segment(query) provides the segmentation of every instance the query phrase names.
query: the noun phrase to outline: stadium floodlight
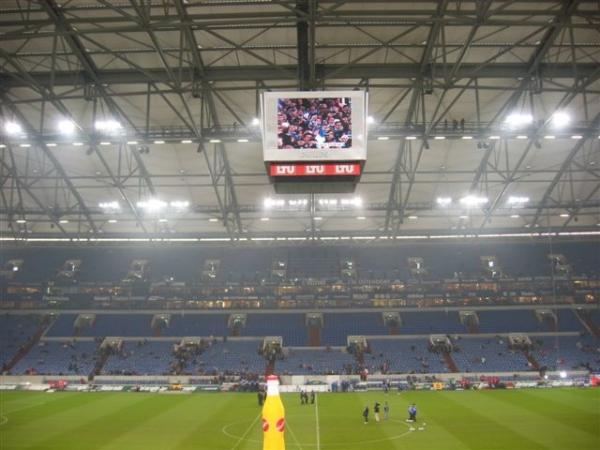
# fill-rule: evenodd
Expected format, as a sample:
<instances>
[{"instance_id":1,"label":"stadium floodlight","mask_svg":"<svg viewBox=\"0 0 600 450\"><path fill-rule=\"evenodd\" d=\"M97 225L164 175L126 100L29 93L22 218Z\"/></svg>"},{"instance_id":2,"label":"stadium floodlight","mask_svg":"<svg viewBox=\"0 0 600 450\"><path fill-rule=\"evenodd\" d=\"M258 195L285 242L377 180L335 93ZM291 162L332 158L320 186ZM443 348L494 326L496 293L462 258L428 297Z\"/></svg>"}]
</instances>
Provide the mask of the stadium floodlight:
<instances>
[{"instance_id":1,"label":"stadium floodlight","mask_svg":"<svg viewBox=\"0 0 600 450\"><path fill-rule=\"evenodd\" d=\"M184 210L188 208L190 204L189 201L171 201L169 204L170 207L179 210Z\"/></svg>"},{"instance_id":2,"label":"stadium floodlight","mask_svg":"<svg viewBox=\"0 0 600 450\"><path fill-rule=\"evenodd\" d=\"M526 135L518 135L517 134L516 139L523 140L528 138L528 136Z\"/></svg>"},{"instance_id":3,"label":"stadium floodlight","mask_svg":"<svg viewBox=\"0 0 600 450\"><path fill-rule=\"evenodd\" d=\"M23 131L21 125L15 122L11 121L7 121L4 125L4 129L6 133L12 135L21 134Z\"/></svg>"},{"instance_id":4,"label":"stadium floodlight","mask_svg":"<svg viewBox=\"0 0 600 450\"><path fill-rule=\"evenodd\" d=\"M343 199L342 198L340 202L341 206L350 206L357 207L357 208L362 206L362 199L359 197L354 197L350 198L347 198Z\"/></svg>"},{"instance_id":5,"label":"stadium floodlight","mask_svg":"<svg viewBox=\"0 0 600 450\"><path fill-rule=\"evenodd\" d=\"M261 216L260 221L265 222L266 222L270 220L269 217L262 217Z\"/></svg>"},{"instance_id":6,"label":"stadium floodlight","mask_svg":"<svg viewBox=\"0 0 600 450\"><path fill-rule=\"evenodd\" d=\"M221 140L219 139L211 139L210 138L209 143L221 143Z\"/></svg>"},{"instance_id":7,"label":"stadium floodlight","mask_svg":"<svg viewBox=\"0 0 600 450\"><path fill-rule=\"evenodd\" d=\"M167 223L168 221L169 220L165 218L161 218L157 221L160 223Z\"/></svg>"},{"instance_id":8,"label":"stadium floodlight","mask_svg":"<svg viewBox=\"0 0 600 450\"><path fill-rule=\"evenodd\" d=\"M113 119L109 119L105 120L99 120L95 122L95 130L105 133L113 133L119 131L123 126L117 121Z\"/></svg>"},{"instance_id":9,"label":"stadium floodlight","mask_svg":"<svg viewBox=\"0 0 600 450\"><path fill-rule=\"evenodd\" d=\"M260 125L260 120L258 118L254 117L252 120L252 124L253 126L257 126Z\"/></svg>"},{"instance_id":10,"label":"stadium floodlight","mask_svg":"<svg viewBox=\"0 0 600 450\"><path fill-rule=\"evenodd\" d=\"M109 218L108 223L112 224L117 223L117 220L115 219L110 219Z\"/></svg>"},{"instance_id":11,"label":"stadium floodlight","mask_svg":"<svg viewBox=\"0 0 600 450\"><path fill-rule=\"evenodd\" d=\"M248 143L249 141L249 140L245 138L244 138L237 139L237 142L240 143Z\"/></svg>"},{"instance_id":12,"label":"stadium floodlight","mask_svg":"<svg viewBox=\"0 0 600 450\"><path fill-rule=\"evenodd\" d=\"M552 115L551 119L551 123L553 127L558 128L563 128L569 125L571 119L570 115L564 112L556 112Z\"/></svg>"},{"instance_id":13,"label":"stadium floodlight","mask_svg":"<svg viewBox=\"0 0 600 450\"><path fill-rule=\"evenodd\" d=\"M15 221L17 222L15 223L21 224L25 224L27 221L24 219L19 219Z\"/></svg>"},{"instance_id":14,"label":"stadium floodlight","mask_svg":"<svg viewBox=\"0 0 600 450\"><path fill-rule=\"evenodd\" d=\"M389 140L389 137L388 136L380 136L376 139L381 141L385 141Z\"/></svg>"},{"instance_id":15,"label":"stadium floodlight","mask_svg":"<svg viewBox=\"0 0 600 450\"><path fill-rule=\"evenodd\" d=\"M29 148L31 145L27 143L23 143L23 144L18 145L23 148Z\"/></svg>"},{"instance_id":16,"label":"stadium floodlight","mask_svg":"<svg viewBox=\"0 0 600 450\"><path fill-rule=\"evenodd\" d=\"M163 209L167 206L167 203L161 200L157 199L149 199L149 200L137 202L136 206L145 210L148 212L155 212L159 211Z\"/></svg>"},{"instance_id":17,"label":"stadium floodlight","mask_svg":"<svg viewBox=\"0 0 600 450\"><path fill-rule=\"evenodd\" d=\"M499 140L500 138L501 137L497 135L496 135L489 136L489 139L492 140Z\"/></svg>"},{"instance_id":18,"label":"stadium floodlight","mask_svg":"<svg viewBox=\"0 0 600 450\"><path fill-rule=\"evenodd\" d=\"M437 140L444 140L447 138L444 136L435 136L434 139Z\"/></svg>"},{"instance_id":19,"label":"stadium floodlight","mask_svg":"<svg viewBox=\"0 0 600 450\"><path fill-rule=\"evenodd\" d=\"M165 143L165 141L163 140L156 140L155 139L154 144L161 145Z\"/></svg>"},{"instance_id":20,"label":"stadium floodlight","mask_svg":"<svg viewBox=\"0 0 600 450\"><path fill-rule=\"evenodd\" d=\"M75 132L76 128L77 128L75 123L72 120L66 119L62 120L60 120L57 125L58 131L62 134L67 135L71 135Z\"/></svg>"},{"instance_id":21,"label":"stadium floodlight","mask_svg":"<svg viewBox=\"0 0 600 450\"><path fill-rule=\"evenodd\" d=\"M459 218L465 220L469 218L470 217L466 215L462 215L460 216L459 217Z\"/></svg>"},{"instance_id":22,"label":"stadium floodlight","mask_svg":"<svg viewBox=\"0 0 600 450\"><path fill-rule=\"evenodd\" d=\"M57 145L56 143L50 142L48 143L46 143L46 147L56 147Z\"/></svg>"},{"instance_id":23,"label":"stadium floodlight","mask_svg":"<svg viewBox=\"0 0 600 450\"><path fill-rule=\"evenodd\" d=\"M322 217L318 216L316 217L314 217L313 220L316 221L321 221L322 219Z\"/></svg>"},{"instance_id":24,"label":"stadium floodlight","mask_svg":"<svg viewBox=\"0 0 600 450\"><path fill-rule=\"evenodd\" d=\"M136 145L139 143L136 141L127 141L127 143L126 141L127 145Z\"/></svg>"},{"instance_id":25,"label":"stadium floodlight","mask_svg":"<svg viewBox=\"0 0 600 450\"><path fill-rule=\"evenodd\" d=\"M452 202L452 198L448 197L439 197L436 199L436 203L440 206L444 206L442 207L449 206Z\"/></svg>"},{"instance_id":26,"label":"stadium floodlight","mask_svg":"<svg viewBox=\"0 0 600 450\"><path fill-rule=\"evenodd\" d=\"M0 144L0 148L6 148L6 145L4 144Z\"/></svg>"},{"instance_id":27,"label":"stadium floodlight","mask_svg":"<svg viewBox=\"0 0 600 450\"><path fill-rule=\"evenodd\" d=\"M571 139L578 140L583 138L583 136L581 135L573 135L572 134Z\"/></svg>"},{"instance_id":28,"label":"stadium floodlight","mask_svg":"<svg viewBox=\"0 0 600 450\"><path fill-rule=\"evenodd\" d=\"M211 222L217 222L220 220L217 218L209 218L208 221Z\"/></svg>"},{"instance_id":29,"label":"stadium floodlight","mask_svg":"<svg viewBox=\"0 0 600 450\"><path fill-rule=\"evenodd\" d=\"M120 204L116 201L112 201L108 202L103 202L99 203L98 207L106 211L116 211L120 210Z\"/></svg>"},{"instance_id":30,"label":"stadium floodlight","mask_svg":"<svg viewBox=\"0 0 600 450\"><path fill-rule=\"evenodd\" d=\"M288 205L293 208L304 208L308 203L308 199L298 199L294 200L290 200L288 201ZM285 205L285 201L283 204Z\"/></svg>"},{"instance_id":31,"label":"stadium floodlight","mask_svg":"<svg viewBox=\"0 0 600 450\"><path fill-rule=\"evenodd\" d=\"M269 209L276 207L280 208L285 206L285 200L281 199L275 199L270 197L265 199L264 198L263 204L264 208Z\"/></svg>"},{"instance_id":32,"label":"stadium floodlight","mask_svg":"<svg viewBox=\"0 0 600 450\"><path fill-rule=\"evenodd\" d=\"M459 200L462 205L468 207L473 207L482 205L488 202L488 198L471 195L467 195Z\"/></svg>"},{"instance_id":33,"label":"stadium floodlight","mask_svg":"<svg viewBox=\"0 0 600 450\"><path fill-rule=\"evenodd\" d=\"M561 213L560 216L562 218L568 218L571 216L567 213Z\"/></svg>"},{"instance_id":34,"label":"stadium floodlight","mask_svg":"<svg viewBox=\"0 0 600 450\"><path fill-rule=\"evenodd\" d=\"M545 134L544 139L550 140L554 140L555 138L555 136L553 135L546 135Z\"/></svg>"},{"instance_id":35,"label":"stadium floodlight","mask_svg":"<svg viewBox=\"0 0 600 450\"><path fill-rule=\"evenodd\" d=\"M60 219L62 220L59 220L59 224L68 224L69 222L69 220L64 219Z\"/></svg>"},{"instance_id":36,"label":"stadium floodlight","mask_svg":"<svg viewBox=\"0 0 600 450\"><path fill-rule=\"evenodd\" d=\"M514 214L509 216L511 217L509 218L516 219L520 217L518 214Z\"/></svg>"},{"instance_id":37,"label":"stadium floodlight","mask_svg":"<svg viewBox=\"0 0 600 450\"><path fill-rule=\"evenodd\" d=\"M415 140L418 138L415 136L408 136L404 139L409 140Z\"/></svg>"},{"instance_id":38,"label":"stadium floodlight","mask_svg":"<svg viewBox=\"0 0 600 450\"><path fill-rule=\"evenodd\" d=\"M74 141L73 146L83 146L83 143L81 142L75 142Z\"/></svg>"},{"instance_id":39,"label":"stadium floodlight","mask_svg":"<svg viewBox=\"0 0 600 450\"><path fill-rule=\"evenodd\" d=\"M560 371L559 374L560 378L563 379L567 378L567 372L565 371Z\"/></svg>"},{"instance_id":40,"label":"stadium floodlight","mask_svg":"<svg viewBox=\"0 0 600 450\"><path fill-rule=\"evenodd\" d=\"M107 141L103 141L99 143L102 146L110 146L111 144L111 143Z\"/></svg>"},{"instance_id":41,"label":"stadium floodlight","mask_svg":"<svg viewBox=\"0 0 600 450\"><path fill-rule=\"evenodd\" d=\"M505 121L509 127L514 128L524 127L529 125L533 122L533 118L531 114L512 113L507 116Z\"/></svg>"},{"instance_id":42,"label":"stadium floodlight","mask_svg":"<svg viewBox=\"0 0 600 450\"><path fill-rule=\"evenodd\" d=\"M530 201L529 197L523 196L510 196L507 201L508 204L513 206L518 205L522 205L527 203Z\"/></svg>"},{"instance_id":43,"label":"stadium floodlight","mask_svg":"<svg viewBox=\"0 0 600 450\"><path fill-rule=\"evenodd\" d=\"M417 220L418 218L418 216L412 215L408 216L408 219L411 220Z\"/></svg>"},{"instance_id":44,"label":"stadium floodlight","mask_svg":"<svg viewBox=\"0 0 600 450\"><path fill-rule=\"evenodd\" d=\"M359 216L355 218L358 220L366 220L366 217L364 216Z\"/></svg>"},{"instance_id":45,"label":"stadium floodlight","mask_svg":"<svg viewBox=\"0 0 600 450\"><path fill-rule=\"evenodd\" d=\"M462 139L465 140L472 140L473 138L473 136L462 136Z\"/></svg>"},{"instance_id":46,"label":"stadium floodlight","mask_svg":"<svg viewBox=\"0 0 600 450\"><path fill-rule=\"evenodd\" d=\"M182 139L181 144L190 144L194 141L187 139L183 140Z\"/></svg>"}]
</instances>

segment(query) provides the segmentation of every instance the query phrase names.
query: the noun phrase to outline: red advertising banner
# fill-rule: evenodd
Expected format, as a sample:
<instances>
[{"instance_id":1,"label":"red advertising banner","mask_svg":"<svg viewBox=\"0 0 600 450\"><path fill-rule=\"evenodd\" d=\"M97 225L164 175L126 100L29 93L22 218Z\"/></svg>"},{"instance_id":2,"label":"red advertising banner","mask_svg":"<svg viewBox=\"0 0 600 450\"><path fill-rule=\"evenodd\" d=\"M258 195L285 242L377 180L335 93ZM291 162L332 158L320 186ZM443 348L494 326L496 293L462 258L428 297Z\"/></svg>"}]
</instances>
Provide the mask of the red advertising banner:
<instances>
[{"instance_id":1,"label":"red advertising banner","mask_svg":"<svg viewBox=\"0 0 600 450\"><path fill-rule=\"evenodd\" d=\"M271 164L269 170L269 175L273 177L287 177L310 176L359 176L361 173L361 168L360 164L350 163L344 163L310 164L301 163L303 164Z\"/></svg>"}]
</instances>

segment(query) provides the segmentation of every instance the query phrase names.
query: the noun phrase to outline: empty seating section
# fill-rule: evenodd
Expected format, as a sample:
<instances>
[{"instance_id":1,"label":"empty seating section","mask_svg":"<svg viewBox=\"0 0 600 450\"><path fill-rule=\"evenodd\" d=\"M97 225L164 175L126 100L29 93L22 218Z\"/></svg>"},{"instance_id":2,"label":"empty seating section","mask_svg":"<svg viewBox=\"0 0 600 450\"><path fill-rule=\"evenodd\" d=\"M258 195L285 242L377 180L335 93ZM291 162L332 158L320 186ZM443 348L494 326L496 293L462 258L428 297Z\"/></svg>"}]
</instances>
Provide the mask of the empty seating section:
<instances>
[{"instance_id":1,"label":"empty seating section","mask_svg":"<svg viewBox=\"0 0 600 450\"><path fill-rule=\"evenodd\" d=\"M30 350L26 356L19 361L11 371L14 374L27 374L25 373L45 375L49 374L66 375L78 375L86 377L90 374L95 365L96 357L97 343L90 341L69 341L65 342L49 341L41 341Z\"/></svg>"},{"instance_id":2,"label":"empty seating section","mask_svg":"<svg viewBox=\"0 0 600 450\"><path fill-rule=\"evenodd\" d=\"M218 342L214 343L201 354L189 361L183 372L186 374L200 374L215 375L220 373L231 374L264 374L266 369L266 361L258 352L262 343L262 340L229 340L226 342Z\"/></svg>"},{"instance_id":3,"label":"empty seating section","mask_svg":"<svg viewBox=\"0 0 600 450\"><path fill-rule=\"evenodd\" d=\"M371 353L363 355L365 364L371 373L383 371L384 367L387 367L387 373L443 373L448 371L441 355L428 351L429 343L427 339L395 339L391 340L375 339L369 339Z\"/></svg>"},{"instance_id":4,"label":"empty seating section","mask_svg":"<svg viewBox=\"0 0 600 450\"><path fill-rule=\"evenodd\" d=\"M492 311L478 311L479 323L479 331L482 333L511 332L536 332L547 331L538 320L533 310L496 310Z\"/></svg>"},{"instance_id":5,"label":"empty seating section","mask_svg":"<svg viewBox=\"0 0 600 450\"><path fill-rule=\"evenodd\" d=\"M453 348L452 357L459 369L466 372L483 372L510 371L514 372L532 370L523 352L510 350L508 346L507 338L497 337L489 338L464 338L453 341Z\"/></svg>"},{"instance_id":6,"label":"empty seating section","mask_svg":"<svg viewBox=\"0 0 600 450\"><path fill-rule=\"evenodd\" d=\"M560 336L558 337L548 337L531 339L534 343L534 349L531 353L541 367L545 367L549 370L568 370L579 369L596 371L600 370L600 340L589 336Z\"/></svg>"},{"instance_id":7,"label":"empty seating section","mask_svg":"<svg viewBox=\"0 0 600 450\"><path fill-rule=\"evenodd\" d=\"M16 354L22 346L30 340L37 330L42 316L36 315L2 314L0 317L0 368L9 362Z\"/></svg>"},{"instance_id":8,"label":"empty seating section","mask_svg":"<svg viewBox=\"0 0 600 450\"><path fill-rule=\"evenodd\" d=\"M299 248L289 252L287 272L288 272L288 278L320 278L324 279L329 278L339 278L340 274L339 254L336 249L324 248Z\"/></svg>"},{"instance_id":9,"label":"empty seating section","mask_svg":"<svg viewBox=\"0 0 600 450\"><path fill-rule=\"evenodd\" d=\"M248 314L245 327L241 331L241 336L282 336L284 346L298 346L307 345L307 330L305 326L305 316L302 314Z\"/></svg>"},{"instance_id":10,"label":"empty seating section","mask_svg":"<svg viewBox=\"0 0 600 450\"><path fill-rule=\"evenodd\" d=\"M325 350L321 349L296 349L289 349L288 355L282 360L278 360L275 365L275 369L278 374L298 374L302 375L333 374L347 373L352 371L356 365L356 361L353 355L349 354L345 351L334 349Z\"/></svg>"},{"instance_id":11,"label":"empty seating section","mask_svg":"<svg viewBox=\"0 0 600 450\"><path fill-rule=\"evenodd\" d=\"M81 336L93 336L97 337L112 336L130 337L143 336L152 336L151 321L153 316L148 314L141 315L137 314L125 315L112 314L108 315L97 315L94 323L91 327L85 328L81 331Z\"/></svg>"},{"instance_id":12,"label":"empty seating section","mask_svg":"<svg viewBox=\"0 0 600 450\"><path fill-rule=\"evenodd\" d=\"M162 336L225 336L229 334L227 323L229 315L224 314L172 314L169 326L162 329Z\"/></svg>"},{"instance_id":13,"label":"empty seating section","mask_svg":"<svg viewBox=\"0 0 600 450\"><path fill-rule=\"evenodd\" d=\"M556 310L557 322L557 327L558 331L581 331L584 329L582 324L576 316L574 312L570 310L560 309Z\"/></svg>"},{"instance_id":14,"label":"empty seating section","mask_svg":"<svg viewBox=\"0 0 600 450\"><path fill-rule=\"evenodd\" d=\"M127 341L123 343L120 354L112 354L107 360L103 368L103 374L108 375L155 375L168 374L172 372L172 368L173 357L172 353L175 342L147 341Z\"/></svg>"},{"instance_id":15,"label":"empty seating section","mask_svg":"<svg viewBox=\"0 0 600 450\"><path fill-rule=\"evenodd\" d=\"M321 345L346 346L348 335L389 335L389 330L383 323L383 319L380 313L343 313L337 314L329 313L324 315L324 321L323 328L321 332Z\"/></svg>"},{"instance_id":16,"label":"empty seating section","mask_svg":"<svg viewBox=\"0 0 600 450\"><path fill-rule=\"evenodd\" d=\"M400 329L400 334L426 334L439 333L443 334L452 333L467 333L466 327L460 323L459 315L456 311L450 312L400 312L402 322Z\"/></svg>"},{"instance_id":17,"label":"empty seating section","mask_svg":"<svg viewBox=\"0 0 600 450\"><path fill-rule=\"evenodd\" d=\"M45 335L49 337L70 337L74 335L75 331L74 325L78 315L76 314L60 314L54 322L46 332Z\"/></svg>"}]
</instances>

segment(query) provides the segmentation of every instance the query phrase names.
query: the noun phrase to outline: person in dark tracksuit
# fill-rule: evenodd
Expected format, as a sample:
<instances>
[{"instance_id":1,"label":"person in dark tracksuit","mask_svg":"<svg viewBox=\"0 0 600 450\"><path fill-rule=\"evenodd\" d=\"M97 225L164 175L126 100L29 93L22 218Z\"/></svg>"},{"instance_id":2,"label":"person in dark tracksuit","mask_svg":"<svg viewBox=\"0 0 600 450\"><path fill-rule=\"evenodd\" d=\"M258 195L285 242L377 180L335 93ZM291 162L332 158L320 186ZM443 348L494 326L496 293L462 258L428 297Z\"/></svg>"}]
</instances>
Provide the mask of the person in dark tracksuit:
<instances>
[{"instance_id":1,"label":"person in dark tracksuit","mask_svg":"<svg viewBox=\"0 0 600 450\"><path fill-rule=\"evenodd\" d=\"M368 406L365 406L365 409L364 409L362 414L364 419L364 424L367 424L368 422L369 410Z\"/></svg>"}]
</instances>

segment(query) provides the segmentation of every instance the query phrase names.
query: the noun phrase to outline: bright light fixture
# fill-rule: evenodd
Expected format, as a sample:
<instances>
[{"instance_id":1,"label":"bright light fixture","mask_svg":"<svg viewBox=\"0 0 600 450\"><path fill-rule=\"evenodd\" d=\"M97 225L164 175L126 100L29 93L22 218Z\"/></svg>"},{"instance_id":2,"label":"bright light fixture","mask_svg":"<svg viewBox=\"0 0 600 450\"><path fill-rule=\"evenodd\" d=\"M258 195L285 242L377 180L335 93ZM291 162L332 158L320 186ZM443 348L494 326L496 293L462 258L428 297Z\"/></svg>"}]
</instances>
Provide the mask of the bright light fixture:
<instances>
[{"instance_id":1,"label":"bright light fixture","mask_svg":"<svg viewBox=\"0 0 600 450\"><path fill-rule=\"evenodd\" d=\"M518 214L514 214L509 216L511 217L509 218L516 219L520 217Z\"/></svg>"},{"instance_id":2,"label":"bright light fixture","mask_svg":"<svg viewBox=\"0 0 600 450\"><path fill-rule=\"evenodd\" d=\"M408 136L404 139L409 140L415 140L418 138L415 136Z\"/></svg>"},{"instance_id":3,"label":"bright light fixture","mask_svg":"<svg viewBox=\"0 0 600 450\"><path fill-rule=\"evenodd\" d=\"M488 138L491 140L499 140L500 138L501 137L497 135L493 135Z\"/></svg>"},{"instance_id":4,"label":"bright light fixture","mask_svg":"<svg viewBox=\"0 0 600 450\"><path fill-rule=\"evenodd\" d=\"M459 218L465 220L469 218L467 215L463 215L459 216Z\"/></svg>"},{"instance_id":5,"label":"bright light fixture","mask_svg":"<svg viewBox=\"0 0 600 450\"><path fill-rule=\"evenodd\" d=\"M184 209L188 208L190 204L189 201L172 201L168 204L171 208L180 209Z\"/></svg>"},{"instance_id":6,"label":"bright light fixture","mask_svg":"<svg viewBox=\"0 0 600 450\"><path fill-rule=\"evenodd\" d=\"M165 223L169 221L165 218L160 218L158 221L158 222L163 223Z\"/></svg>"},{"instance_id":7,"label":"bright light fixture","mask_svg":"<svg viewBox=\"0 0 600 450\"><path fill-rule=\"evenodd\" d=\"M269 218L267 217L262 217L261 216L260 221L265 222L269 221Z\"/></svg>"},{"instance_id":8,"label":"bright light fixture","mask_svg":"<svg viewBox=\"0 0 600 450\"><path fill-rule=\"evenodd\" d=\"M139 143L136 141L127 141L127 145L136 145Z\"/></svg>"},{"instance_id":9,"label":"bright light fixture","mask_svg":"<svg viewBox=\"0 0 600 450\"><path fill-rule=\"evenodd\" d=\"M209 143L221 143L221 140L219 139L211 139L210 138Z\"/></svg>"},{"instance_id":10,"label":"bright light fixture","mask_svg":"<svg viewBox=\"0 0 600 450\"><path fill-rule=\"evenodd\" d=\"M62 220L59 220L59 224L68 224L69 222L69 220L64 219L60 219Z\"/></svg>"},{"instance_id":11,"label":"bright light fixture","mask_svg":"<svg viewBox=\"0 0 600 450\"><path fill-rule=\"evenodd\" d=\"M4 144L0 144L0 148L6 148L6 145Z\"/></svg>"},{"instance_id":12,"label":"bright light fixture","mask_svg":"<svg viewBox=\"0 0 600 450\"><path fill-rule=\"evenodd\" d=\"M113 224L118 222L117 221L116 219L109 219L108 222L109 223Z\"/></svg>"},{"instance_id":13,"label":"bright light fixture","mask_svg":"<svg viewBox=\"0 0 600 450\"><path fill-rule=\"evenodd\" d=\"M383 141L389 140L389 137L387 136L380 136L376 139L378 140Z\"/></svg>"},{"instance_id":14,"label":"bright light fixture","mask_svg":"<svg viewBox=\"0 0 600 450\"><path fill-rule=\"evenodd\" d=\"M19 219L15 221L17 222L15 223L21 224L25 224L27 221L24 219Z\"/></svg>"},{"instance_id":15,"label":"bright light fixture","mask_svg":"<svg viewBox=\"0 0 600 450\"><path fill-rule=\"evenodd\" d=\"M83 143L81 142L75 142L74 141L73 146L83 146Z\"/></svg>"},{"instance_id":16,"label":"bright light fixture","mask_svg":"<svg viewBox=\"0 0 600 450\"><path fill-rule=\"evenodd\" d=\"M518 135L517 134L516 139L523 140L528 138L528 136L526 135Z\"/></svg>"},{"instance_id":17,"label":"bright light fixture","mask_svg":"<svg viewBox=\"0 0 600 450\"><path fill-rule=\"evenodd\" d=\"M412 220L416 220L419 218L417 217L419 216L412 215L408 216L408 219Z\"/></svg>"},{"instance_id":18,"label":"bright light fixture","mask_svg":"<svg viewBox=\"0 0 600 450\"><path fill-rule=\"evenodd\" d=\"M444 136L435 136L434 139L437 140L443 140L447 138Z\"/></svg>"},{"instance_id":19,"label":"bright light fixture","mask_svg":"<svg viewBox=\"0 0 600 450\"><path fill-rule=\"evenodd\" d=\"M367 218L364 216L359 216L355 218L358 220L364 220Z\"/></svg>"},{"instance_id":20,"label":"bright light fixture","mask_svg":"<svg viewBox=\"0 0 600 450\"><path fill-rule=\"evenodd\" d=\"M121 124L117 121L112 119L107 119L109 120L99 120L95 122L95 129L99 131L108 133L115 132L121 129L122 128Z\"/></svg>"},{"instance_id":21,"label":"bright light fixture","mask_svg":"<svg viewBox=\"0 0 600 450\"><path fill-rule=\"evenodd\" d=\"M285 200L281 199L266 198L263 202L263 206L267 209L269 209L275 207L281 207L285 206Z\"/></svg>"},{"instance_id":22,"label":"bright light fixture","mask_svg":"<svg viewBox=\"0 0 600 450\"><path fill-rule=\"evenodd\" d=\"M116 201L111 201L109 202L102 202L98 204L99 208L107 210L119 210L120 208L120 204Z\"/></svg>"},{"instance_id":23,"label":"bright light fixture","mask_svg":"<svg viewBox=\"0 0 600 450\"><path fill-rule=\"evenodd\" d=\"M474 138L471 136L462 136L462 139L465 140L471 140Z\"/></svg>"},{"instance_id":24,"label":"bright light fixture","mask_svg":"<svg viewBox=\"0 0 600 450\"><path fill-rule=\"evenodd\" d=\"M55 147L58 145L55 143L46 143L46 146L49 147Z\"/></svg>"},{"instance_id":25,"label":"bright light fixture","mask_svg":"<svg viewBox=\"0 0 600 450\"><path fill-rule=\"evenodd\" d=\"M376 121L375 120L373 116L368 116L367 118L367 122L368 124L372 124Z\"/></svg>"},{"instance_id":26,"label":"bright light fixture","mask_svg":"<svg viewBox=\"0 0 600 450\"><path fill-rule=\"evenodd\" d=\"M571 216L567 213L561 213L560 216L562 218L567 218Z\"/></svg>"},{"instance_id":27,"label":"bright light fixture","mask_svg":"<svg viewBox=\"0 0 600 450\"><path fill-rule=\"evenodd\" d=\"M556 127L557 128L562 128L568 126L571 120L570 115L564 112L555 112L552 116L551 120L552 126Z\"/></svg>"},{"instance_id":28,"label":"bright light fixture","mask_svg":"<svg viewBox=\"0 0 600 450\"><path fill-rule=\"evenodd\" d=\"M252 124L253 126L257 126L260 125L260 120L256 117L252 119Z\"/></svg>"},{"instance_id":29,"label":"bright light fixture","mask_svg":"<svg viewBox=\"0 0 600 450\"><path fill-rule=\"evenodd\" d=\"M156 140L155 139L154 144L160 145L165 143L165 141L163 140Z\"/></svg>"},{"instance_id":30,"label":"bright light fixture","mask_svg":"<svg viewBox=\"0 0 600 450\"><path fill-rule=\"evenodd\" d=\"M194 141L187 139L186 140L182 140L181 143L182 144L190 144Z\"/></svg>"},{"instance_id":31,"label":"bright light fixture","mask_svg":"<svg viewBox=\"0 0 600 450\"><path fill-rule=\"evenodd\" d=\"M104 141L100 142L100 145L103 146L107 146L111 145L111 143L106 141Z\"/></svg>"},{"instance_id":32,"label":"bright light fixture","mask_svg":"<svg viewBox=\"0 0 600 450\"><path fill-rule=\"evenodd\" d=\"M167 205L167 203L161 200L157 199L148 199L150 200L137 202L136 207L144 209L149 212L155 212L164 209Z\"/></svg>"},{"instance_id":33,"label":"bright light fixture","mask_svg":"<svg viewBox=\"0 0 600 450\"><path fill-rule=\"evenodd\" d=\"M321 221L322 219L322 217L318 216L316 217L314 217L313 220L316 221Z\"/></svg>"},{"instance_id":34,"label":"bright light fixture","mask_svg":"<svg viewBox=\"0 0 600 450\"><path fill-rule=\"evenodd\" d=\"M211 222L218 222L219 219L217 218L209 218L208 221Z\"/></svg>"},{"instance_id":35,"label":"bright light fixture","mask_svg":"<svg viewBox=\"0 0 600 450\"><path fill-rule=\"evenodd\" d=\"M61 134L70 135L74 133L76 129L76 124L71 120L66 119L64 120L59 121L57 126L58 130Z\"/></svg>"},{"instance_id":36,"label":"bright light fixture","mask_svg":"<svg viewBox=\"0 0 600 450\"><path fill-rule=\"evenodd\" d=\"M237 142L240 143L245 143L249 142L249 140L245 138L244 138L237 139Z\"/></svg>"},{"instance_id":37,"label":"bright light fixture","mask_svg":"<svg viewBox=\"0 0 600 450\"><path fill-rule=\"evenodd\" d=\"M533 122L533 117L529 114L513 113L508 115L505 121L509 126L513 128L522 127L529 125Z\"/></svg>"},{"instance_id":38,"label":"bright light fixture","mask_svg":"<svg viewBox=\"0 0 600 450\"><path fill-rule=\"evenodd\" d=\"M482 205L488 202L488 198L484 197L480 197L472 195L468 195L460 199L460 203L464 205L465 206L470 207Z\"/></svg>"},{"instance_id":39,"label":"bright light fixture","mask_svg":"<svg viewBox=\"0 0 600 450\"><path fill-rule=\"evenodd\" d=\"M567 378L567 372L565 371L560 371L559 374L560 378L563 379Z\"/></svg>"},{"instance_id":40,"label":"bright light fixture","mask_svg":"<svg viewBox=\"0 0 600 450\"><path fill-rule=\"evenodd\" d=\"M529 202L530 201L529 197L521 196L510 196L507 201L508 204L513 205L521 205Z\"/></svg>"},{"instance_id":41,"label":"bright light fixture","mask_svg":"<svg viewBox=\"0 0 600 450\"><path fill-rule=\"evenodd\" d=\"M572 135L571 138L572 139L578 140L583 138L583 136L581 135Z\"/></svg>"},{"instance_id":42,"label":"bright light fixture","mask_svg":"<svg viewBox=\"0 0 600 450\"><path fill-rule=\"evenodd\" d=\"M555 138L555 136L553 135L547 135L543 137L545 138L543 139L554 140Z\"/></svg>"},{"instance_id":43,"label":"bright light fixture","mask_svg":"<svg viewBox=\"0 0 600 450\"><path fill-rule=\"evenodd\" d=\"M5 132L8 134L19 134L23 132L21 125L17 123L12 121L7 121L9 122L5 122L4 127Z\"/></svg>"},{"instance_id":44,"label":"bright light fixture","mask_svg":"<svg viewBox=\"0 0 600 450\"><path fill-rule=\"evenodd\" d=\"M436 203L441 206L449 206L452 202L452 198L448 197L439 197L436 199Z\"/></svg>"},{"instance_id":45,"label":"bright light fixture","mask_svg":"<svg viewBox=\"0 0 600 450\"><path fill-rule=\"evenodd\" d=\"M27 143L22 144L18 145L23 148L29 148L31 145Z\"/></svg>"}]
</instances>

